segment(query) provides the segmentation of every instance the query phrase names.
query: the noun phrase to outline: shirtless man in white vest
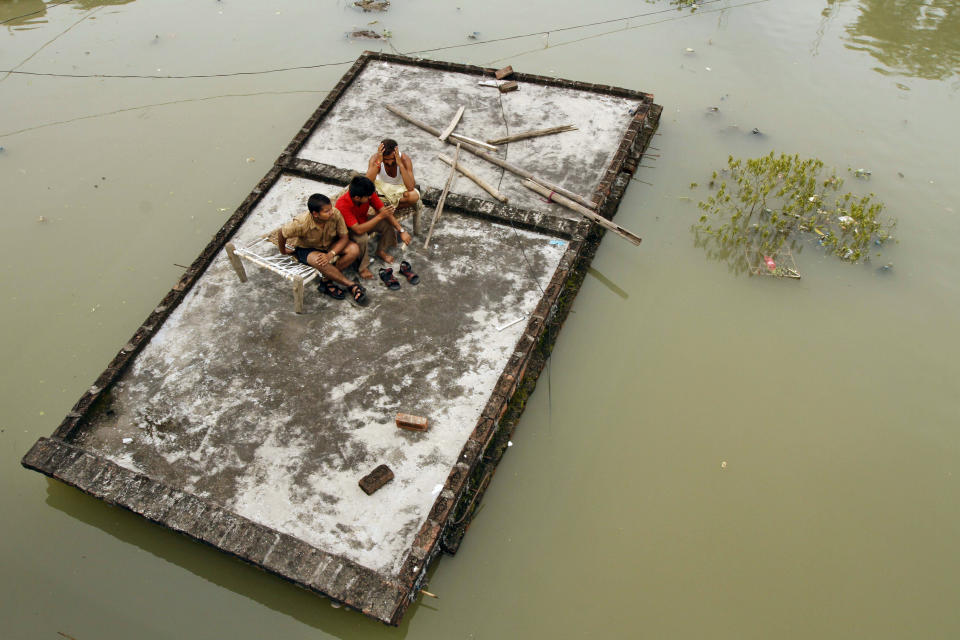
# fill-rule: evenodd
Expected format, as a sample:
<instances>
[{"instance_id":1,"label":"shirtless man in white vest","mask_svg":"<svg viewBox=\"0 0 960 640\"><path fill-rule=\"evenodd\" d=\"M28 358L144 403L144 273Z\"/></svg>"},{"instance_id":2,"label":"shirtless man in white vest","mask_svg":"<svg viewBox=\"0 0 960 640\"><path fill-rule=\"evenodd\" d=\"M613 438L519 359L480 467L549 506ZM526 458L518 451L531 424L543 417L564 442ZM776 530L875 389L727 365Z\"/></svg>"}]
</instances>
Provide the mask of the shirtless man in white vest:
<instances>
[{"instance_id":1,"label":"shirtless man in white vest","mask_svg":"<svg viewBox=\"0 0 960 640\"><path fill-rule=\"evenodd\" d=\"M370 157L366 177L373 181L377 191L386 203L397 208L413 206L420 200L420 194L417 189L413 170L412 161L409 156L401 153L395 140L387 138L381 142L376 153Z\"/></svg>"}]
</instances>

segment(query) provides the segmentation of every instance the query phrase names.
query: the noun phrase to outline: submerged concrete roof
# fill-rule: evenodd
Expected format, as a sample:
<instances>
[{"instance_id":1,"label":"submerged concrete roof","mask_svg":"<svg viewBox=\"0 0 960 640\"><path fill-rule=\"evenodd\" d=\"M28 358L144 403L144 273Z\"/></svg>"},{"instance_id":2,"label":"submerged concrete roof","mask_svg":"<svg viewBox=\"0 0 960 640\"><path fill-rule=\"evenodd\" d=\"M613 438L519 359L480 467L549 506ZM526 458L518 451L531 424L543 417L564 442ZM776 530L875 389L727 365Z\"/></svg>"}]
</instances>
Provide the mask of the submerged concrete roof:
<instances>
[{"instance_id":1,"label":"submerged concrete roof","mask_svg":"<svg viewBox=\"0 0 960 640\"><path fill-rule=\"evenodd\" d=\"M490 443L510 429L524 402L509 404L518 388L531 389L600 236L586 222L528 192L512 176L466 155L463 162L508 194L514 207L497 203L462 176L456 182L428 249L419 236L405 254L422 280L394 292L370 283L366 309L307 291L304 315L293 313L290 287L275 274L248 266L249 281L241 284L224 254L224 243L245 244L304 210L309 193L337 194L355 169L362 171L381 137L393 136L414 159L429 221L448 167L434 158L442 142L369 106L388 88L391 103L441 128L460 103L467 106L462 133L483 137L573 122L580 130L502 147L510 161L597 201L601 212L612 215L660 113L649 94L517 74L522 89L507 95L475 84L491 70L365 53L316 112L256 188L49 439L40 439L22 463L214 546L383 621L396 624L417 593L442 539L470 516L501 454ZM390 466L396 478L368 497L357 484L360 478L382 463ZM422 433L399 430L393 422L397 411L427 416L431 429Z\"/></svg>"},{"instance_id":2,"label":"submerged concrete roof","mask_svg":"<svg viewBox=\"0 0 960 640\"><path fill-rule=\"evenodd\" d=\"M589 198L608 168L637 109L638 97L613 95L565 87L526 83L518 91L502 94L496 88L477 85L483 79L472 73L445 72L388 61L375 61L367 64L308 138L296 156L303 159L365 171L369 157L382 138L393 138L414 161L415 175L423 185L442 186L451 168L436 157L438 153L453 158L454 147L441 141L383 108L387 103L443 131L462 104L466 108L455 132L481 141L570 123L578 129L550 136L531 138L502 145L500 156L542 178ZM543 198L521 185L522 179L464 151L460 158L465 167L502 191L514 206L572 218L578 215L545 202ZM494 199L468 179L459 179L452 192L490 200Z\"/></svg>"},{"instance_id":3,"label":"submerged concrete roof","mask_svg":"<svg viewBox=\"0 0 960 640\"><path fill-rule=\"evenodd\" d=\"M109 415L101 412L73 442L124 466L218 503L242 516L388 575L396 575L412 542L443 485L526 325L520 321L532 313L566 249L566 241L449 212L437 227L429 254L416 247L405 254L420 275L420 284L395 291L371 284L367 308L308 292L304 315L292 311L290 287L272 272L250 268L248 282L241 283L222 253L113 387ZM334 196L340 187L286 174L272 187L232 240L240 245L288 220L314 191ZM357 480L384 462L397 478L370 497L362 493ZM429 417L430 429L422 433L399 430L393 421L398 411Z\"/></svg>"}]
</instances>

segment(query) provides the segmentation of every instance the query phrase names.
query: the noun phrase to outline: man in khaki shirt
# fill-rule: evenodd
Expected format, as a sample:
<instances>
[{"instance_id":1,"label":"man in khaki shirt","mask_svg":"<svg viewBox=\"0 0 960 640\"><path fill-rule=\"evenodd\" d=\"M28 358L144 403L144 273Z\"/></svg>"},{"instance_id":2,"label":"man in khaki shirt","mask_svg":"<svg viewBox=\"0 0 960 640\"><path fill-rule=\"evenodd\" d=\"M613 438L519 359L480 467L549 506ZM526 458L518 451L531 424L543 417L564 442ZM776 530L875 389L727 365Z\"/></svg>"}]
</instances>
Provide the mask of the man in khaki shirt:
<instances>
[{"instance_id":1,"label":"man in khaki shirt","mask_svg":"<svg viewBox=\"0 0 960 640\"><path fill-rule=\"evenodd\" d=\"M316 268L323 278L317 290L336 299L344 299L342 287L348 290L354 303L367 305L365 289L357 283L347 278L342 273L359 258L359 246L349 239L348 229L340 212L333 208L327 196L317 193L308 198L308 211L300 214L270 234L270 240L276 243L281 253L285 255L293 255L299 262ZM292 252L287 246L288 240L293 248Z\"/></svg>"}]
</instances>

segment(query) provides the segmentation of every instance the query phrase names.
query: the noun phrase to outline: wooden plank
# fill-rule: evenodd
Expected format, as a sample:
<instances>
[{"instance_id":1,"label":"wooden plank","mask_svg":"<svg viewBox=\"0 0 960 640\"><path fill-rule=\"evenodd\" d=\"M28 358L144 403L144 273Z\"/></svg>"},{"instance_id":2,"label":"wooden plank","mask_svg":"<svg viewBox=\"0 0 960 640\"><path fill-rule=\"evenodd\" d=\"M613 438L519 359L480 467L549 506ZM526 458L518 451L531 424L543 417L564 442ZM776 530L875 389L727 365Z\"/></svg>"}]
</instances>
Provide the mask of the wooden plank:
<instances>
[{"instance_id":1,"label":"wooden plank","mask_svg":"<svg viewBox=\"0 0 960 640\"><path fill-rule=\"evenodd\" d=\"M465 106L461 105L449 125L439 137L441 142L445 142L448 136L453 132L460 120L465 110Z\"/></svg>"},{"instance_id":2,"label":"wooden plank","mask_svg":"<svg viewBox=\"0 0 960 640\"><path fill-rule=\"evenodd\" d=\"M501 93L506 93L518 90L520 85L515 81L510 81L500 85L498 88Z\"/></svg>"},{"instance_id":3,"label":"wooden plank","mask_svg":"<svg viewBox=\"0 0 960 640\"><path fill-rule=\"evenodd\" d=\"M494 75L497 80L500 80L509 76L514 73L513 67L509 65L496 71Z\"/></svg>"},{"instance_id":4,"label":"wooden plank","mask_svg":"<svg viewBox=\"0 0 960 640\"><path fill-rule=\"evenodd\" d=\"M488 183L470 171L464 168L462 164L456 163L456 170L474 182L486 191L492 196L501 202L508 203L508 198L498 191ZM449 165L453 166L453 160L438 153L437 158Z\"/></svg>"},{"instance_id":5,"label":"wooden plank","mask_svg":"<svg viewBox=\"0 0 960 640\"><path fill-rule=\"evenodd\" d=\"M368 495L372 494L388 482L394 478L394 474L387 465L381 464L359 481L359 485L364 492Z\"/></svg>"},{"instance_id":6,"label":"wooden plank","mask_svg":"<svg viewBox=\"0 0 960 640\"><path fill-rule=\"evenodd\" d=\"M247 282L247 276L241 260L237 254L233 242L225 244L225 249L230 262L240 281L243 283Z\"/></svg>"},{"instance_id":7,"label":"wooden plank","mask_svg":"<svg viewBox=\"0 0 960 640\"><path fill-rule=\"evenodd\" d=\"M580 214L608 230L622 237L636 246L640 245L642 239L635 234L590 210L549 189L531 180L525 180L523 183L524 186L540 194L552 201Z\"/></svg>"},{"instance_id":8,"label":"wooden plank","mask_svg":"<svg viewBox=\"0 0 960 640\"><path fill-rule=\"evenodd\" d=\"M492 145L498 145L520 140L536 137L545 136L568 131L577 130L576 126L571 124L539 130L533 130L516 134L501 138L495 139L488 139L487 142Z\"/></svg>"},{"instance_id":9,"label":"wooden plank","mask_svg":"<svg viewBox=\"0 0 960 640\"><path fill-rule=\"evenodd\" d=\"M463 148L477 156L522 177L533 181L590 209L596 209L596 204L570 191L541 178L536 177L530 172L497 157L484 152L472 144L464 144ZM386 109L403 119L435 136L439 136L439 130L416 119L391 105L384 105Z\"/></svg>"},{"instance_id":10,"label":"wooden plank","mask_svg":"<svg viewBox=\"0 0 960 640\"><path fill-rule=\"evenodd\" d=\"M451 185L456 175L456 165L460 155L461 144L458 142L450 173L448 177L438 202L433 219L431 222L424 245L425 248L429 248L429 244L435 225L441 214L445 201Z\"/></svg>"}]
</instances>

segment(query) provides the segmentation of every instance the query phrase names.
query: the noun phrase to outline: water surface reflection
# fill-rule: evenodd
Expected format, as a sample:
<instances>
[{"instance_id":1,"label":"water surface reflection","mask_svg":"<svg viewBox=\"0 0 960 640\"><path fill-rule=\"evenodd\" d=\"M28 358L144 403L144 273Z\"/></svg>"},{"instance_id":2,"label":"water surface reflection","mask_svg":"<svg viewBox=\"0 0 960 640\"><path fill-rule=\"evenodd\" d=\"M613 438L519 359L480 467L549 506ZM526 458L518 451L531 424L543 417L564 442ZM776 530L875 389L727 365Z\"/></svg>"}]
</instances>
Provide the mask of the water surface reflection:
<instances>
[{"instance_id":1,"label":"water surface reflection","mask_svg":"<svg viewBox=\"0 0 960 640\"><path fill-rule=\"evenodd\" d=\"M129 4L135 0L58 0L54 2L47 3L40 0L8 0L0 4L0 23L12 30L19 30L32 29L47 23L46 15L48 10L61 5L67 5L75 9L83 11L105 6Z\"/></svg>"},{"instance_id":2,"label":"water surface reflection","mask_svg":"<svg viewBox=\"0 0 960 640\"><path fill-rule=\"evenodd\" d=\"M874 68L878 72L891 75L904 75L935 80L946 80L960 71L960 8L955 0L861 0L859 17L846 28L845 40L848 48L869 53L883 66ZM828 2L828 10L833 8L836 2Z\"/></svg>"}]
</instances>

